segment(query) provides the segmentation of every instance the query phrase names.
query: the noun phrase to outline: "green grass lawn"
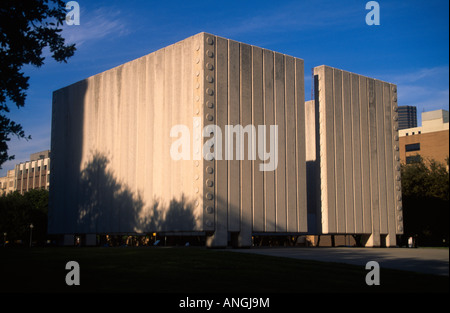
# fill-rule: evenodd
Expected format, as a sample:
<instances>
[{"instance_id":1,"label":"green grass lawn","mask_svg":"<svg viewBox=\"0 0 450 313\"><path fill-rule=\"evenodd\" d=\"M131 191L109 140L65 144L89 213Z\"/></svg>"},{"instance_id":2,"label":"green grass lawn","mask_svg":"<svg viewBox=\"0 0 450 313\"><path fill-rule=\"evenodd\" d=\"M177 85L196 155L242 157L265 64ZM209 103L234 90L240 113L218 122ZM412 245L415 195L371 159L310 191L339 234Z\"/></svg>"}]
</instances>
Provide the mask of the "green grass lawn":
<instances>
[{"instance_id":1,"label":"green grass lawn","mask_svg":"<svg viewBox=\"0 0 450 313\"><path fill-rule=\"evenodd\" d=\"M231 252L226 250L211 250L196 247L100 248L12 248L0 249L0 292L97 292L190 293L260 293L385 292L449 292L448 277L430 275L386 269L381 269L380 286L366 286L365 277L368 271L363 267L343 264L301 260ZM64 279L69 271L64 268L68 261L77 261L80 266L80 286L67 286Z\"/></svg>"}]
</instances>

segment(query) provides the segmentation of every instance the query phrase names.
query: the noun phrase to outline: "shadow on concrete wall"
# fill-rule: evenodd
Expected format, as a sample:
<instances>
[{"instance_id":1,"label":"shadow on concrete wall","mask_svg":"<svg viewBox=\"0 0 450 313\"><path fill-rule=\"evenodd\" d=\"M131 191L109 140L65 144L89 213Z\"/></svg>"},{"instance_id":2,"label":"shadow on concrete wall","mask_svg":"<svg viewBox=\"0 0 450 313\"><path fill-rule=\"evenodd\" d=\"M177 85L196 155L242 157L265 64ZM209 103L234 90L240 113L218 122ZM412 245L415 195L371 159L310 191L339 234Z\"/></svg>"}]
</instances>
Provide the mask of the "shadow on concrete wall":
<instances>
[{"instance_id":1,"label":"shadow on concrete wall","mask_svg":"<svg viewBox=\"0 0 450 313\"><path fill-rule=\"evenodd\" d=\"M320 170L319 165L319 161L315 160L313 161L307 161L306 164L307 188L307 195L306 193L307 201L308 230L308 233L313 234L318 234L321 230L321 219L320 196L320 189L319 176Z\"/></svg>"},{"instance_id":2,"label":"shadow on concrete wall","mask_svg":"<svg viewBox=\"0 0 450 313\"><path fill-rule=\"evenodd\" d=\"M160 200L155 198L148 206L139 192L134 192L125 183L118 181L112 170L108 168L109 160L103 153L93 152L90 160L84 167L80 175L77 220L77 231L83 233L144 233L158 231L194 231L196 227L196 219L193 213L194 203L186 198L183 193L179 199L173 199L165 206Z\"/></svg>"},{"instance_id":3,"label":"shadow on concrete wall","mask_svg":"<svg viewBox=\"0 0 450 313\"><path fill-rule=\"evenodd\" d=\"M48 233L52 234L69 233L73 232L73 213L69 208L76 202L74 190L77 190L77 180L70 177L78 177L81 164L81 155L83 143L83 128L85 112L85 107L83 104L88 86L88 80L86 79L59 90L53 92L51 139L51 150L49 200L48 225Z\"/></svg>"},{"instance_id":4,"label":"shadow on concrete wall","mask_svg":"<svg viewBox=\"0 0 450 313\"><path fill-rule=\"evenodd\" d=\"M168 206L161 205L161 201L158 199L154 199L146 214L142 217L138 218L138 222L136 224L142 229L146 230L146 232L155 231L165 231L169 232L180 231L194 231L196 227L196 219L194 215L194 202L187 200L184 194L182 194L179 200L173 199L170 202Z\"/></svg>"},{"instance_id":5,"label":"shadow on concrete wall","mask_svg":"<svg viewBox=\"0 0 450 313\"><path fill-rule=\"evenodd\" d=\"M315 136L314 151L312 151L313 156L311 160L307 160L306 164L307 186L307 201L308 223L308 234L318 234L322 233L322 218L321 201L320 166L321 159L320 158L320 131L319 124L320 126L319 105L319 75L313 75L313 86L314 96L312 100L314 100L314 114Z\"/></svg>"},{"instance_id":6,"label":"shadow on concrete wall","mask_svg":"<svg viewBox=\"0 0 450 313\"><path fill-rule=\"evenodd\" d=\"M141 192L136 190L117 178L116 174L110 165L109 156L94 150L86 164L82 163L84 139L88 137L86 130L86 97L89 89L93 99L97 99L101 93L103 81L101 76L94 76L53 92L51 150L52 156L51 165L48 228L48 234L99 233L123 233L165 231L195 231L198 226L194 211L194 204L184 195L180 195L173 199L146 199ZM115 84L116 92L115 98L120 99L122 83L119 66ZM146 186L137 186L141 190L145 190Z\"/></svg>"}]
</instances>

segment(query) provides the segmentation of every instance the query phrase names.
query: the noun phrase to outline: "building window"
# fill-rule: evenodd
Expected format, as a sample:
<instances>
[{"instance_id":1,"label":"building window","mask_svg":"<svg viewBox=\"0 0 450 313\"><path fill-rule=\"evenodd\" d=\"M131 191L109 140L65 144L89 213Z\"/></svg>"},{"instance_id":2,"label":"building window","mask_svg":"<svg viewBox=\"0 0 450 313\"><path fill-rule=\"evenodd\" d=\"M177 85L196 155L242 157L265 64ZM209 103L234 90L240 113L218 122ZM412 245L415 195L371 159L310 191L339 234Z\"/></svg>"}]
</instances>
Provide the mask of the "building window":
<instances>
[{"instance_id":1,"label":"building window","mask_svg":"<svg viewBox=\"0 0 450 313\"><path fill-rule=\"evenodd\" d=\"M420 149L420 143L416 143L414 144L409 144L405 145L405 151L408 152L415 151L419 151Z\"/></svg>"},{"instance_id":2,"label":"building window","mask_svg":"<svg viewBox=\"0 0 450 313\"><path fill-rule=\"evenodd\" d=\"M406 164L418 163L421 162L422 159L420 155L416 155L412 156L407 156L406 159Z\"/></svg>"}]
</instances>

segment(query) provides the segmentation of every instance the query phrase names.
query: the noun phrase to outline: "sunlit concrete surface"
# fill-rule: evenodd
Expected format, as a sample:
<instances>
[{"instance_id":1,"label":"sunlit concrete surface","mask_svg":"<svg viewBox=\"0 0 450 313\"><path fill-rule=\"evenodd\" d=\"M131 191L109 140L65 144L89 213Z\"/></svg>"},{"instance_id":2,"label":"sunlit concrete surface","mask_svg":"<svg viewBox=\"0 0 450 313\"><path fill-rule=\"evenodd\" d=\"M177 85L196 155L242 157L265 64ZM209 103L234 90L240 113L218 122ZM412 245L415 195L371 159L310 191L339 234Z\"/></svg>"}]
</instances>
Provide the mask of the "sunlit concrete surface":
<instances>
[{"instance_id":1,"label":"sunlit concrete surface","mask_svg":"<svg viewBox=\"0 0 450 313\"><path fill-rule=\"evenodd\" d=\"M316 151L319 167L320 194L315 195L320 197L319 224L319 231L324 234L365 234L365 247L380 246L383 239L388 247L396 247L396 235L403 234L403 226L398 127L397 87L393 84L327 66L314 67L315 82L316 122L318 146Z\"/></svg>"},{"instance_id":2,"label":"sunlit concrete surface","mask_svg":"<svg viewBox=\"0 0 450 313\"><path fill-rule=\"evenodd\" d=\"M305 233L307 229L304 97L304 71L303 60L279 53L205 33L201 33L177 43L55 91L53 95L52 120L52 169L49 211L49 234L142 234L156 232L197 232L207 236L207 245L211 247L226 246L229 232L233 234L238 246L250 246L252 232ZM249 145L242 131L242 155L237 154L238 143L217 140L214 148L220 146L231 154L231 158L202 158L201 148L209 139L201 129L215 125L222 130L228 125L246 127L277 126L278 136L272 141L266 136L247 131L247 139L252 133L254 145ZM188 133L187 158L173 158L172 145L179 135L173 130L174 125ZM247 157L256 153L256 142L261 142L260 147L274 145L272 151L277 152L271 160L277 160L277 165L266 171L259 170L269 159Z\"/></svg>"},{"instance_id":3,"label":"sunlit concrete surface","mask_svg":"<svg viewBox=\"0 0 450 313\"><path fill-rule=\"evenodd\" d=\"M304 105L304 63L302 59L205 33L200 33L142 57L60 89L53 92L51 148L52 154L50 183L48 233L67 237L67 243L74 234L84 234L95 245L95 235L131 235L157 232L165 235L194 234L205 237L207 247L225 247L230 241L234 247L251 247L253 235L362 234L366 246L396 246L396 235L403 234L403 224L398 140L397 89L393 84L326 66L314 67L315 100Z\"/></svg>"},{"instance_id":4,"label":"sunlit concrete surface","mask_svg":"<svg viewBox=\"0 0 450 313\"><path fill-rule=\"evenodd\" d=\"M411 271L416 272L449 276L449 249L420 248L351 248L347 247L325 248L288 248L256 248L241 250L234 250L232 251L273 256L284 257L307 260L314 260L328 262L346 263L365 267L366 263L370 261L375 261L379 263L380 269L387 268Z\"/></svg>"}]
</instances>

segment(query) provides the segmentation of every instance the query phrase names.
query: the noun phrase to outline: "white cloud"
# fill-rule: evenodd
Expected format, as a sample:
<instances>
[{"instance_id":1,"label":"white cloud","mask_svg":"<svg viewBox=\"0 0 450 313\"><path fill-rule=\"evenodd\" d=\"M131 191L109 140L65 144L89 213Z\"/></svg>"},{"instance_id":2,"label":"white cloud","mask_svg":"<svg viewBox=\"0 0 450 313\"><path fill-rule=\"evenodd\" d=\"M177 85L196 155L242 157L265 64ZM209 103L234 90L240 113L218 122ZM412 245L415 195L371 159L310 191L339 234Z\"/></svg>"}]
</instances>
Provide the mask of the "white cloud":
<instances>
[{"instance_id":1,"label":"white cloud","mask_svg":"<svg viewBox=\"0 0 450 313\"><path fill-rule=\"evenodd\" d=\"M428 96L427 98L423 98L423 100L417 100L414 105L419 109L420 109L420 112L425 111L431 111L440 109L444 109L448 110L449 108L449 90L447 87L447 89L434 92L433 94Z\"/></svg>"},{"instance_id":2,"label":"white cloud","mask_svg":"<svg viewBox=\"0 0 450 313\"><path fill-rule=\"evenodd\" d=\"M414 71L397 75L393 75L386 80L396 84L397 84L399 105L409 105L417 107L418 123L420 126L421 122L421 113L424 111L430 111L440 109L449 109L449 65L442 66L427 68L421 68Z\"/></svg>"},{"instance_id":3,"label":"white cloud","mask_svg":"<svg viewBox=\"0 0 450 313\"><path fill-rule=\"evenodd\" d=\"M291 31L309 31L324 27L349 26L356 27L360 24L354 22L361 16L365 16L364 7L356 5L344 6L334 1L322 1L319 3L313 1L311 2L292 2L283 6L278 6L276 10L272 10L264 12L258 12L255 16L255 12L251 12L251 16L240 17L233 25L227 25L223 32L230 36L235 36L239 34L245 34L262 31L271 33Z\"/></svg>"},{"instance_id":4,"label":"white cloud","mask_svg":"<svg viewBox=\"0 0 450 313\"><path fill-rule=\"evenodd\" d=\"M89 42L94 42L101 39L122 36L128 33L126 26L127 25L123 18L121 18L121 12L103 8L89 12L85 10L80 12L80 25L71 25L71 26L64 24L62 35L66 38L66 42L70 44L75 43L79 47Z\"/></svg>"},{"instance_id":5,"label":"white cloud","mask_svg":"<svg viewBox=\"0 0 450 313\"><path fill-rule=\"evenodd\" d=\"M447 77L447 85L448 83L449 65L445 66L441 66L429 68L422 68L417 70L413 72L396 75L391 76L392 80L402 83L411 83L418 82L422 80L431 80L440 79L443 77Z\"/></svg>"}]
</instances>

